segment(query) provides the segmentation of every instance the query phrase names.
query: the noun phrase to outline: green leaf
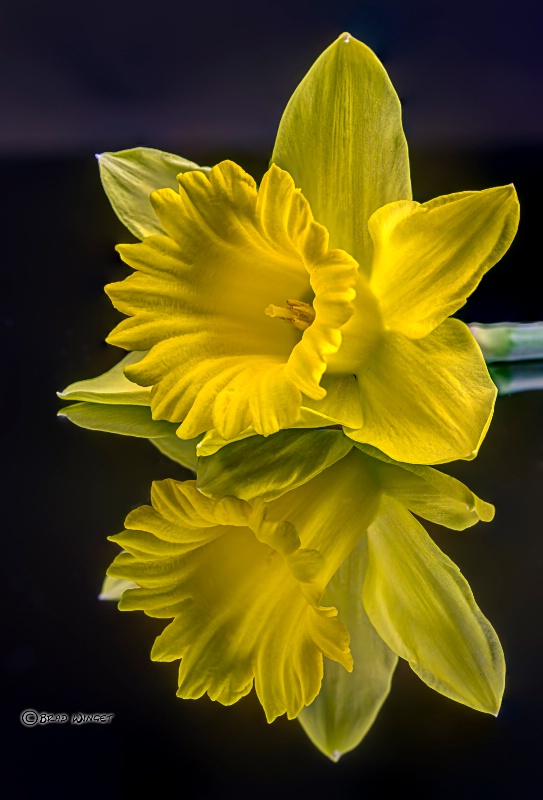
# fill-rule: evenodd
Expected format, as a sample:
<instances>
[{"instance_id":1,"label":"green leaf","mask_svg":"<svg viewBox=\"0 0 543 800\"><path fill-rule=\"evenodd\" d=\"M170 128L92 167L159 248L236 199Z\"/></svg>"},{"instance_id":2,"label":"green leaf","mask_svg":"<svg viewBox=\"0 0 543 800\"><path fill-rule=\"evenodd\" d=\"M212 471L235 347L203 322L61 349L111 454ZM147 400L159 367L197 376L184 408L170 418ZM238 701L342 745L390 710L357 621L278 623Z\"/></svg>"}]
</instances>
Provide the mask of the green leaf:
<instances>
[{"instance_id":1,"label":"green leaf","mask_svg":"<svg viewBox=\"0 0 543 800\"><path fill-rule=\"evenodd\" d=\"M340 619L350 632L350 646L354 662L353 672L349 673L337 663L325 658L323 683L319 694L310 706L303 709L298 718L307 735L319 750L336 762L342 755L358 746L372 725L390 690L391 679L397 663L397 657L381 639L368 619L361 601L362 584L367 565L367 541L366 536L334 575L325 592L322 603L327 606L335 606L338 610Z\"/></svg>"},{"instance_id":2,"label":"green leaf","mask_svg":"<svg viewBox=\"0 0 543 800\"><path fill-rule=\"evenodd\" d=\"M149 387L141 387L127 379L124 374L124 369L129 366L138 362L146 355L146 351L131 351L109 371L95 378L79 381L71 384L61 392L57 393L60 399L86 401L94 403L132 405L149 406L151 391Z\"/></svg>"},{"instance_id":3,"label":"green leaf","mask_svg":"<svg viewBox=\"0 0 543 800\"><path fill-rule=\"evenodd\" d=\"M527 391L543 390L543 361L533 361L503 364L493 364L489 365L489 372L492 380L497 386L499 395L504 395Z\"/></svg>"},{"instance_id":4,"label":"green leaf","mask_svg":"<svg viewBox=\"0 0 543 800\"><path fill-rule=\"evenodd\" d=\"M390 497L384 496L378 514L368 530L368 545L369 561L362 594L365 610L380 636L395 653L406 660L419 677L432 688L450 698L480 711L497 714L504 688L505 668L503 653L497 635L478 607L468 584L458 568L434 543L423 528L402 505Z\"/></svg>"},{"instance_id":5,"label":"green leaf","mask_svg":"<svg viewBox=\"0 0 543 800\"><path fill-rule=\"evenodd\" d=\"M268 437L255 436L238 441L224 447L211 456L198 459L198 487L206 495L219 498L230 494L245 500L260 498L269 501L307 482L345 456L352 449L353 443L338 430L303 430L296 429L281 431Z\"/></svg>"},{"instance_id":6,"label":"green leaf","mask_svg":"<svg viewBox=\"0 0 543 800\"><path fill-rule=\"evenodd\" d=\"M358 260L363 271L370 273L372 245L367 222L374 211L389 202L411 199L407 146L402 128L400 103L384 68L371 50L348 34L342 34L316 61L291 97L280 122L272 162L291 173L297 185L309 201L316 220L326 226L330 234L330 246L344 249Z\"/></svg>"},{"instance_id":7,"label":"green leaf","mask_svg":"<svg viewBox=\"0 0 543 800\"><path fill-rule=\"evenodd\" d=\"M103 187L117 216L133 235L140 239L153 234L163 234L164 232L151 206L150 197L151 193L158 189L167 188L178 190L176 176L181 173L198 170L208 173L210 168L202 167L179 156L151 148L140 147L122 151L101 153L97 156Z\"/></svg>"}]
</instances>

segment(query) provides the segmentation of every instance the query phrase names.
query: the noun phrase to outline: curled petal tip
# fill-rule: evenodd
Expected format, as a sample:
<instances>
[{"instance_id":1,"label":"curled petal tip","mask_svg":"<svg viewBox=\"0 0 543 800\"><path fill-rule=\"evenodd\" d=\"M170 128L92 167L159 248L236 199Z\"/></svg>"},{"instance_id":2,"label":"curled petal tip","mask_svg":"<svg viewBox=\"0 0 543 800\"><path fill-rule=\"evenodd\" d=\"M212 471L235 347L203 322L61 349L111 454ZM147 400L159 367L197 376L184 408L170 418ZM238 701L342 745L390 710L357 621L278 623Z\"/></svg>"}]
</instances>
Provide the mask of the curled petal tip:
<instances>
[{"instance_id":1,"label":"curled petal tip","mask_svg":"<svg viewBox=\"0 0 543 800\"><path fill-rule=\"evenodd\" d=\"M339 39L345 43L349 43L351 39L352 38L350 33L346 32L343 32L339 38Z\"/></svg>"},{"instance_id":2,"label":"curled petal tip","mask_svg":"<svg viewBox=\"0 0 543 800\"><path fill-rule=\"evenodd\" d=\"M335 763L337 763L340 759L342 754L336 749L330 754L330 759Z\"/></svg>"}]
</instances>

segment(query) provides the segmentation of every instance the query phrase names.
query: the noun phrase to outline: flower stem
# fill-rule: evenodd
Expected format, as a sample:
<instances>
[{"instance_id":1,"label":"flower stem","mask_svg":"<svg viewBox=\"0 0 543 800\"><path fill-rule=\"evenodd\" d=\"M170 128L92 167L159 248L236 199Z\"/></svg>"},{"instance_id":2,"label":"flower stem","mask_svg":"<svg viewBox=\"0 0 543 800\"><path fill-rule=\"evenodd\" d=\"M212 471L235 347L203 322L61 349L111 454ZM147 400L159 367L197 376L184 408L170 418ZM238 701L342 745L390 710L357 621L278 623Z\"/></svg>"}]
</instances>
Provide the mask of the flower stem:
<instances>
[{"instance_id":1,"label":"flower stem","mask_svg":"<svg viewBox=\"0 0 543 800\"><path fill-rule=\"evenodd\" d=\"M487 363L500 362L522 361L543 359L543 322L536 322L532 323L499 323L489 324L473 323L468 326L480 346Z\"/></svg>"},{"instance_id":2,"label":"flower stem","mask_svg":"<svg viewBox=\"0 0 543 800\"><path fill-rule=\"evenodd\" d=\"M526 391L543 389L543 361L532 361L534 362L491 364L489 367L490 376L497 387L500 395L516 393Z\"/></svg>"}]
</instances>

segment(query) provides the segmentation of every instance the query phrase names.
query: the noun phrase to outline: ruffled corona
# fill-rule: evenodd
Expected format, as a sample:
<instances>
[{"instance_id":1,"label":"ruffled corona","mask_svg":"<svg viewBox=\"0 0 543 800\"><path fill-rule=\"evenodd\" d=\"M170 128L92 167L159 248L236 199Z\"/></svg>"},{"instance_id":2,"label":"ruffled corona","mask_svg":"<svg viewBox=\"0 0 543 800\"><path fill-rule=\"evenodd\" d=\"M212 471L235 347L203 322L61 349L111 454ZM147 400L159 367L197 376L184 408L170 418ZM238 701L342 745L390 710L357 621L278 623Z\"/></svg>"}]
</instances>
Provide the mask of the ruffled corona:
<instances>
[{"instance_id":1,"label":"ruffled corona","mask_svg":"<svg viewBox=\"0 0 543 800\"><path fill-rule=\"evenodd\" d=\"M290 719L297 716L303 706L311 703L321 687L324 655L351 670L352 662L348 645L349 637L334 608L319 606L314 580L322 568L322 557L312 546L312 541L301 542L296 529L289 521L269 521L261 503L249 503L231 498L216 502L199 493L194 482L161 481L153 484L152 505L140 508L128 515L125 532L111 538L124 548L108 572L112 576L135 581L140 588L125 592L119 607L124 610L142 609L150 616L175 618L155 642L151 658L160 661L181 660L178 697L194 699L205 695L228 706L248 693L254 685L269 722L285 712Z\"/></svg>"},{"instance_id":2,"label":"ruffled corona","mask_svg":"<svg viewBox=\"0 0 543 800\"><path fill-rule=\"evenodd\" d=\"M265 176L259 190L250 176L232 162L221 162L206 176L198 171L179 175L179 194L167 189L153 193L153 205L167 236L147 236L141 244L119 246L122 259L139 271L120 283L105 288L117 308L131 317L114 330L107 340L126 349L151 350L142 361L126 370L127 377L141 385L153 385L151 404L155 418L180 422L179 436L187 439L213 428L229 439L249 427L266 435L293 424L300 413L302 394L319 401L326 393L320 384L329 357L341 346L341 328L352 315L358 264L345 251L328 249L328 232L313 219L308 202L295 187L290 175L274 165ZM297 308L300 319L305 308L305 322L289 325L297 315L283 307L288 303Z\"/></svg>"}]
</instances>

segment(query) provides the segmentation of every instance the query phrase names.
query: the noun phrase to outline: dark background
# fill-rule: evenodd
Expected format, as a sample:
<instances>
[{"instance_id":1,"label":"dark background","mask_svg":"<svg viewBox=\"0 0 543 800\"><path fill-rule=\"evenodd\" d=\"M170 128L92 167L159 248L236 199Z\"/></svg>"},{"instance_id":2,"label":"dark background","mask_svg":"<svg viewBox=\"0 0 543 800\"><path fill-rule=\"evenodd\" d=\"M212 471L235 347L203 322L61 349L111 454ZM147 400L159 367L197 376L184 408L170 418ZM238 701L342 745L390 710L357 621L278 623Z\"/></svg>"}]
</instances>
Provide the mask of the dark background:
<instances>
[{"instance_id":1,"label":"dark background","mask_svg":"<svg viewBox=\"0 0 543 800\"><path fill-rule=\"evenodd\" d=\"M152 664L147 653L164 623L96 601L104 572L117 550L105 537L119 531L128 510L148 501L150 481L182 473L146 442L83 431L54 416L60 404L53 393L75 380L101 373L117 361L120 353L102 342L117 320L101 287L121 273L112 248L131 237L115 219L101 190L93 153L142 145L166 149L205 164L230 156L259 178L267 166L280 114L295 86L323 48L345 29L372 46L384 62L403 101L416 199L514 182L521 201L521 227L509 254L490 273L460 316L467 321L543 320L542 297L533 284L542 271L540 190L543 180L543 6L528 0L507 4L477 2L309 2L151 3L96 0L92 3L20 1L0 4L0 164L2 195L2 353L3 505L2 587L6 602L3 641L2 718L9 735L1 752L6 797L157 797L166 792L188 798L267 797L363 798L396 790L427 800L462 798L538 798L542 796L542 566L543 393L499 397L494 422L477 461L448 467L498 508L495 522L461 533L431 529L438 543L458 563L501 638L509 667L504 705L497 720L449 701L426 688L402 662L395 676L391 695L362 746L333 766L313 748L296 722L280 719L269 727L253 694L233 707L175 699L176 664ZM22 728L17 718L24 708L53 712L115 712L111 726Z\"/></svg>"}]
</instances>

